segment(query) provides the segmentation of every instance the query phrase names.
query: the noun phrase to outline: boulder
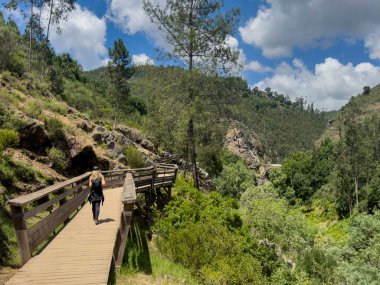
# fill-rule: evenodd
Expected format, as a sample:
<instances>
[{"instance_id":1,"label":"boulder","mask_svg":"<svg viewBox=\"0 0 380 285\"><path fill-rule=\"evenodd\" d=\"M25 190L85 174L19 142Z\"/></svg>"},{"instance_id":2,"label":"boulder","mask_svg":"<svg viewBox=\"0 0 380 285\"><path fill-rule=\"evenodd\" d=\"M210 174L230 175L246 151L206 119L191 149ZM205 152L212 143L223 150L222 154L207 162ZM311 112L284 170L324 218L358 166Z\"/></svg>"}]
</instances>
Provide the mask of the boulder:
<instances>
[{"instance_id":1,"label":"boulder","mask_svg":"<svg viewBox=\"0 0 380 285\"><path fill-rule=\"evenodd\" d=\"M39 155L46 155L46 149L52 147L52 143L45 129L43 124L39 122L33 122L33 123L19 130L19 143L20 147L31 151Z\"/></svg>"},{"instance_id":2,"label":"boulder","mask_svg":"<svg viewBox=\"0 0 380 285\"><path fill-rule=\"evenodd\" d=\"M198 166L198 170L199 178L202 180L207 180L209 178L209 174L203 169L199 167Z\"/></svg>"},{"instance_id":3,"label":"boulder","mask_svg":"<svg viewBox=\"0 0 380 285\"><path fill-rule=\"evenodd\" d=\"M128 163L126 158L124 154L119 154L117 157L118 162L123 163L121 164L127 165Z\"/></svg>"},{"instance_id":4,"label":"boulder","mask_svg":"<svg viewBox=\"0 0 380 285\"><path fill-rule=\"evenodd\" d=\"M145 139L141 142L141 146L148 150L152 152L156 152L156 151L155 147L153 143L147 139Z\"/></svg>"},{"instance_id":5,"label":"boulder","mask_svg":"<svg viewBox=\"0 0 380 285\"><path fill-rule=\"evenodd\" d=\"M92 135L93 140L98 144L101 144L102 142L102 133L96 130L95 130Z\"/></svg>"},{"instance_id":6,"label":"boulder","mask_svg":"<svg viewBox=\"0 0 380 285\"><path fill-rule=\"evenodd\" d=\"M94 128L95 127L88 122L84 121L83 121L79 123L78 122L77 127L83 130L88 133L92 132Z\"/></svg>"},{"instance_id":7,"label":"boulder","mask_svg":"<svg viewBox=\"0 0 380 285\"><path fill-rule=\"evenodd\" d=\"M134 129L125 127L127 126L121 125L117 125L112 129L122 134L128 138L129 139L135 142L140 143L143 141L143 137L141 133L138 130Z\"/></svg>"},{"instance_id":8,"label":"boulder","mask_svg":"<svg viewBox=\"0 0 380 285\"><path fill-rule=\"evenodd\" d=\"M114 149L116 145L114 141L110 140L111 141L107 141L107 147L110 149Z\"/></svg>"}]
</instances>

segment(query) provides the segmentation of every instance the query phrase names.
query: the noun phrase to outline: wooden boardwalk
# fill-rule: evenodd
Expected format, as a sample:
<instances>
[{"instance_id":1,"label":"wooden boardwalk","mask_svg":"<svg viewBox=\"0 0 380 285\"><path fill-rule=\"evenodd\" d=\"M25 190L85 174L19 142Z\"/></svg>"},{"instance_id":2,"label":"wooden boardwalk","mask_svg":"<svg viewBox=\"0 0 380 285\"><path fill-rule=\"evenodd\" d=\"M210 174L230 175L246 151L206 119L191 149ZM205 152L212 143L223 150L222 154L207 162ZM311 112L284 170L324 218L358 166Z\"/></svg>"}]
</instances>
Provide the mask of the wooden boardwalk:
<instances>
[{"instance_id":1,"label":"wooden boardwalk","mask_svg":"<svg viewBox=\"0 0 380 285\"><path fill-rule=\"evenodd\" d=\"M112 263L117 270L121 266L135 205L141 213L148 212L155 197L157 207L163 207L163 203L171 197L171 188L176 179L178 166L167 164L156 164L158 165L139 169L127 169L103 171L108 189L104 189L105 202L100 211L100 224L96 226L92 219L91 205L85 201L89 191L87 184L91 172L86 173L26 195L20 196L8 201L11 209L17 240L22 268L5 284L107 284L110 270ZM37 255L33 254L61 225L65 225L52 241ZM145 198L144 210L137 200L137 193L142 193ZM30 221L35 217L40 219L36 222Z\"/></svg>"},{"instance_id":2,"label":"wooden boardwalk","mask_svg":"<svg viewBox=\"0 0 380 285\"><path fill-rule=\"evenodd\" d=\"M123 187L104 190L105 199L104 206L101 207L100 216L101 224L95 225L92 219L91 205L87 203L68 224L48 245L40 254L35 256L26 263L5 285L22 284L68 284L107 284L113 252L119 226L121 222L121 215L123 206L122 201Z\"/></svg>"}]
</instances>

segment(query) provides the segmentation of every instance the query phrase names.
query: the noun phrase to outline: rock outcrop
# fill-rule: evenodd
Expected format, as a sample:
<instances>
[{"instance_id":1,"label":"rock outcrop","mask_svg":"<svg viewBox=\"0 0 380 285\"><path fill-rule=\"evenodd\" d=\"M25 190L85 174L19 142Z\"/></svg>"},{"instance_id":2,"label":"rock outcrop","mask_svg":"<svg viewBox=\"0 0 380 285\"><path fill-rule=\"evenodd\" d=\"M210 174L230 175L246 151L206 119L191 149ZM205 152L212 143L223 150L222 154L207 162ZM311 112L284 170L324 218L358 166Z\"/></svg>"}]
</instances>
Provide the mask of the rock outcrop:
<instances>
[{"instance_id":1,"label":"rock outcrop","mask_svg":"<svg viewBox=\"0 0 380 285\"><path fill-rule=\"evenodd\" d=\"M52 147L52 143L44 127L44 124L38 121L34 121L29 125L19 130L19 144L20 148L28 150L33 152L39 155L46 155L46 149Z\"/></svg>"},{"instance_id":2,"label":"rock outcrop","mask_svg":"<svg viewBox=\"0 0 380 285\"><path fill-rule=\"evenodd\" d=\"M236 155L240 157L246 161L247 165L250 169L256 169L262 164L263 158L263 152L260 144L256 136L253 132L245 131L236 127L232 127L227 131L225 143L225 147L230 151Z\"/></svg>"}]
</instances>

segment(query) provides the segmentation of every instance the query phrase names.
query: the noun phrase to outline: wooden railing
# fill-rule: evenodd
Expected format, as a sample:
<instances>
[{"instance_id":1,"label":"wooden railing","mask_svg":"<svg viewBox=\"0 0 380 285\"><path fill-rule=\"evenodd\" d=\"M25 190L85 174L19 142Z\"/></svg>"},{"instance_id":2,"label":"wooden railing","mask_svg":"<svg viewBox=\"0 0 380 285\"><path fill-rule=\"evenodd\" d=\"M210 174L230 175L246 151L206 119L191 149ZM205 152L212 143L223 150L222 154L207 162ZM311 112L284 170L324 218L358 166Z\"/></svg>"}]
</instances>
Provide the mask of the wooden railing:
<instances>
[{"instance_id":1,"label":"wooden railing","mask_svg":"<svg viewBox=\"0 0 380 285\"><path fill-rule=\"evenodd\" d=\"M89 192L87 185L91 172L88 172L80 176L56 184L30 194L24 195L8 201L12 213L21 260L21 265L25 264L32 256L34 251L38 250L42 243L48 240L51 236L55 234L57 229L66 224L80 209L86 202L86 198ZM139 169L127 169L108 171L103 171L106 181L106 188L124 187L124 196L123 200L124 208L122 215L122 222L120 226L118 237L120 245L114 254L115 266L120 265L120 253L121 247L125 245L124 239L126 238L125 232L128 232L128 225L130 224L131 214L136 198L136 192L145 192L158 187L170 187L175 181L178 168L176 165L159 164L157 167L151 167Z\"/></svg>"},{"instance_id":2,"label":"wooden railing","mask_svg":"<svg viewBox=\"0 0 380 285\"><path fill-rule=\"evenodd\" d=\"M123 196L122 200L123 206L123 210L121 214L121 222L118 231L114 248L113 257L115 268L119 269L122 263L124 253L127 241L128 233L132 218L134 206L136 202L136 195L135 186L132 174L128 173L126 176L125 181L123 187Z\"/></svg>"}]
</instances>

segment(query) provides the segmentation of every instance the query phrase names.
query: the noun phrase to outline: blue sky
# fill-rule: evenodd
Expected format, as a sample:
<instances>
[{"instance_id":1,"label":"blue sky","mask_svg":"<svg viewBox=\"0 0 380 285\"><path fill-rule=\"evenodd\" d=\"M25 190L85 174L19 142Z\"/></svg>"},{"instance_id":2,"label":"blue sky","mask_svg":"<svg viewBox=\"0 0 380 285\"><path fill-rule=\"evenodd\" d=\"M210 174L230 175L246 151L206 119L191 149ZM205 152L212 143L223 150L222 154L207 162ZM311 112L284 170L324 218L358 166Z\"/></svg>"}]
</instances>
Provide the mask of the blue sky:
<instances>
[{"instance_id":1,"label":"blue sky","mask_svg":"<svg viewBox=\"0 0 380 285\"><path fill-rule=\"evenodd\" d=\"M373 86L380 83L380 19L378 15L380 8L380 0L225 0L225 8L240 7L241 13L240 20L235 33L229 38L228 43L240 52L240 62L245 68L239 73L252 86L259 86L262 90L268 86L277 91L288 95L292 98L302 97L324 110L338 109L347 102L350 97L359 93L365 85ZM162 35L142 11L142 0L78 0L77 9L69 17L69 21L61 23L62 34L51 33L51 43L57 52L70 52L82 65L85 70L92 69L105 64L107 60L107 49L112 46L115 39L122 38L130 52L134 63L166 64L157 60L154 47L165 47L165 42ZM16 21L22 26L24 20L16 14Z\"/></svg>"}]
</instances>

